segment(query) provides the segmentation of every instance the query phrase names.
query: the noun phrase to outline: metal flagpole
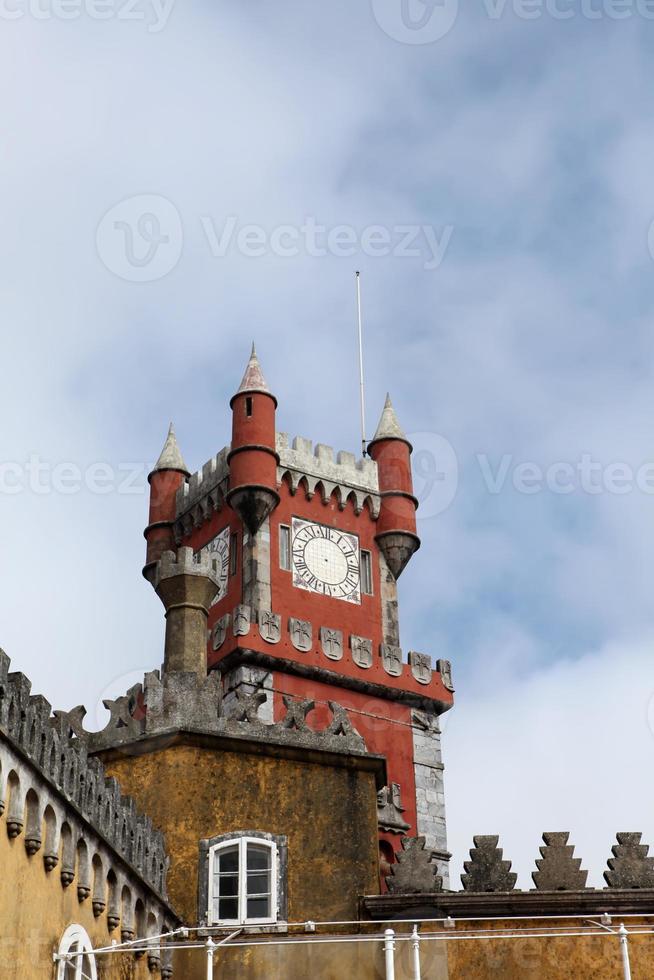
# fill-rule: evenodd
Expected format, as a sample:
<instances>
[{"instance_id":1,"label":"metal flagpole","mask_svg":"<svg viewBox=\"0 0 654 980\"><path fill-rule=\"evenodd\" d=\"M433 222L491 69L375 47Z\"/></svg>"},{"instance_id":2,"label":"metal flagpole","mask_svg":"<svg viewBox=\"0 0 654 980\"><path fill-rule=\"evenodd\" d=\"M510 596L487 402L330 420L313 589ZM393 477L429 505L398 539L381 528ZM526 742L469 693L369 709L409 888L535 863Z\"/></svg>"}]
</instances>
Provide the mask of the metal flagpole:
<instances>
[{"instance_id":1,"label":"metal flagpole","mask_svg":"<svg viewBox=\"0 0 654 980\"><path fill-rule=\"evenodd\" d=\"M366 457L367 451L367 442L365 432L365 397L364 380L363 357L362 326L361 301L360 272L356 271L357 306L358 324L358 341L359 363L360 389L360 413L361 425L362 447L362 455Z\"/></svg>"}]
</instances>

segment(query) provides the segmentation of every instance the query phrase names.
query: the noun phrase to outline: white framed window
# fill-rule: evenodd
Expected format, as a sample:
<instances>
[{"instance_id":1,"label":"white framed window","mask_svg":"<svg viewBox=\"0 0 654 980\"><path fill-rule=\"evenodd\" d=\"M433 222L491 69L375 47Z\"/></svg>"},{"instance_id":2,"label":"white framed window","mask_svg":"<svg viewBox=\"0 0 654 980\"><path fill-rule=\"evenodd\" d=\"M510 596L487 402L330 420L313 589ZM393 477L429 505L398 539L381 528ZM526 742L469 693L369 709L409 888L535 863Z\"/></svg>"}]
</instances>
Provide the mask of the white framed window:
<instances>
[{"instance_id":1,"label":"white framed window","mask_svg":"<svg viewBox=\"0 0 654 980\"><path fill-rule=\"evenodd\" d=\"M97 968L91 940L87 933L81 925L73 924L66 929L60 943L57 956L58 963L57 980L97 980Z\"/></svg>"},{"instance_id":2,"label":"white framed window","mask_svg":"<svg viewBox=\"0 0 654 980\"><path fill-rule=\"evenodd\" d=\"M277 897L278 849L274 841L245 836L215 844L209 851L209 890L208 903L210 924L264 924L277 922Z\"/></svg>"},{"instance_id":3,"label":"white framed window","mask_svg":"<svg viewBox=\"0 0 654 980\"><path fill-rule=\"evenodd\" d=\"M279 525L279 562L281 570L291 571L291 530L289 526L283 525Z\"/></svg>"},{"instance_id":4,"label":"white framed window","mask_svg":"<svg viewBox=\"0 0 654 980\"><path fill-rule=\"evenodd\" d=\"M360 568L361 590L363 594L369 595L373 595L372 562L371 552L363 549L361 553Z\"/></svg>"}]
</instances>

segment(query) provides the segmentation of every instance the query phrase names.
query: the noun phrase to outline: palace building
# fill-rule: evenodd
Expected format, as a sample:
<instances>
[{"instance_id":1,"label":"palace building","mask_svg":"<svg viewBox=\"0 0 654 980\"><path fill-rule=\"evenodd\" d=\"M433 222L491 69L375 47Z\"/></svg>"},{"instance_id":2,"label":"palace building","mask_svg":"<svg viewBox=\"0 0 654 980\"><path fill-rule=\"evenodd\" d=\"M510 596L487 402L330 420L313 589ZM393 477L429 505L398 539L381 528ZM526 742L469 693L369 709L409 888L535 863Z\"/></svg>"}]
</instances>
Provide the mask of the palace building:
<instances>
[{"instance_id":1,"label":"palace building","mask_svg":"<svg viewBox=\"0 0 654 980\"><path fill-rule=\"evenodd\" d=\"M404 652L401 643L397 579L419 548L410 446L388 397L364 459L276 431L276 404L254 350L231 402L232 440L191 475L171 429L151 474L144 574L166 612L162 667L106 706L111 716L102 732L86 731L84 707L54 712L0 652L0 823L2 972L8 978L53 977L57 980L138 978L153 974L194 980L213 976L257 978L480 978L618 976L620 948L612 916L629 922L632 963L644 979L653 952L654 862L638 833L619 833L603 889L592 889L566 833L545 833L532 891L520 891L495 834L476 837L458 890L450 878L439 717L455 703L451 665L428 648Z\"/></svg>"}]
</instances>

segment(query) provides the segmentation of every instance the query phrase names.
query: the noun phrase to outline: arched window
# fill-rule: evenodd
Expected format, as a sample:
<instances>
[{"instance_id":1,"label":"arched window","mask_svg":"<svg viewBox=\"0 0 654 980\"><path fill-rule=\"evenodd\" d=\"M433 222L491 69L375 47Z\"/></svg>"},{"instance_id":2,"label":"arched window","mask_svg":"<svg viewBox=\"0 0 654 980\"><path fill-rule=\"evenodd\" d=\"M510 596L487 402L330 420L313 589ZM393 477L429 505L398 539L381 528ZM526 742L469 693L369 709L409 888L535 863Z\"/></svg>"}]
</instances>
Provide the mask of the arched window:
<instances>
[{"instance_id":1,"label":"arched window","mask_svg":"<svg viewBox=\"0 0 654 980\"><path fill-rule=\"evenodd\" d=\"M206 909L206 924L211 925L223 924L252 925L277 923L281 917L285 919L286 891L285 885L286 859L286 839L258 832L245 832L241 834L232 833L201 842L201 860L206 870L202 878L206 887L203 904Z\"/></svg>"},{"instance_id":2,"label":"arched window","mask_svg":"<svg viewBox=\"0 0 654 980\"><path fill-rule=\"evenodd\" d=\"M92 943L86 931L81 926L74 924L67 928L61 940L57 956L58 962L57 980L97 980L97 971L95 957L92 951Z\"/></svg>"}]
</instances>

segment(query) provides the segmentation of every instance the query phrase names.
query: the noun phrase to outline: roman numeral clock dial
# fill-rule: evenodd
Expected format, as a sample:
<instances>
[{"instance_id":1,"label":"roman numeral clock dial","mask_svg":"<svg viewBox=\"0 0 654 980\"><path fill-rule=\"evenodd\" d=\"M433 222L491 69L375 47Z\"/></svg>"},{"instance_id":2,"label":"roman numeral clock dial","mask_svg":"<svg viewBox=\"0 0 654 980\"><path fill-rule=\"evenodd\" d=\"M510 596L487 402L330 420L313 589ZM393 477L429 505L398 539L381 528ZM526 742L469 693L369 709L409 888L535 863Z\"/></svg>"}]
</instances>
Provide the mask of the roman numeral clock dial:
<instances>
[{"instance_id":1,"label":"roman numeral clock dial","mask_svg":"<svg viewBox=\"0 0 654 980\"><path fill-rule=\"evenodd\" d=\"M201 550L201 554L208 557L212 560L217 562L217 566L219 585L219 590L217 595L211 605L214 605L226 596L227 591L229 572L230 546L230 528L228 527L221 532Z\"/></svg>"},{"instance_id":2,"label":"roman numeral clock dial","mask_svg":"<svg viewBox=\"0 0 654 980\"><path fill-rule=\"evenodd\" d=\"M297 587L316 593L354 603L360 603L360 566L359 543L356 536L328 526L293 518L292 523L292 558L293 584Z\"/></svg>"}]
</instances>

